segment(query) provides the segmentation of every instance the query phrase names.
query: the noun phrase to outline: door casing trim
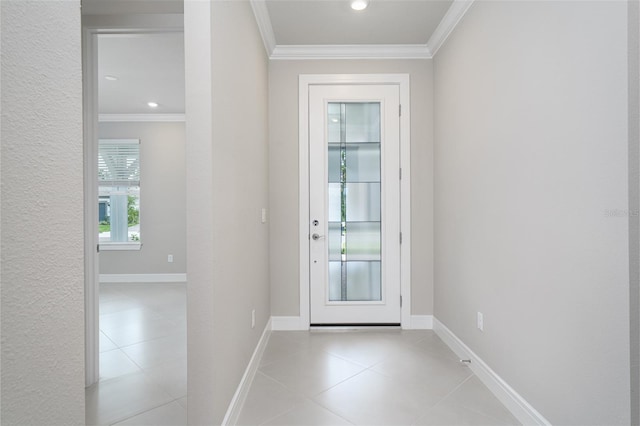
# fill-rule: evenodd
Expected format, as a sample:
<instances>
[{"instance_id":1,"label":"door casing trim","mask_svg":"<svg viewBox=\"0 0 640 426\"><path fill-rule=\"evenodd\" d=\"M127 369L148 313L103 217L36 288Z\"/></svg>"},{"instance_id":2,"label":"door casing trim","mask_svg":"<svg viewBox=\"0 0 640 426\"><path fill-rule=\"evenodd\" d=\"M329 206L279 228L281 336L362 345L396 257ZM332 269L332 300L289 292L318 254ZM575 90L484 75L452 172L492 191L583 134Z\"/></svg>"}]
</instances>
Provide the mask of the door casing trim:
<instances>
[{"instance_id":1,"label":"door casing trim","mask_svg":"<svg viewBox=\"0 0 640 426\"><path fill-rule=\"evenodd\" d=\"M399 86L402 113L400 117L400 166L402 170L402 178L400 182L400 228L402 235L402 243L400 249L400 292L402 300L401 313L401 325L403 329L411 328L411 247L410 148L410 74L300 74L299 79L299 240L299 262L300 274L299 278L300 312L298 329L303 330L310 329L310 292L309 233L308 229L310 196L309 187L309 85L369 85L374 84Z\"/></svg>"}]
</instances>

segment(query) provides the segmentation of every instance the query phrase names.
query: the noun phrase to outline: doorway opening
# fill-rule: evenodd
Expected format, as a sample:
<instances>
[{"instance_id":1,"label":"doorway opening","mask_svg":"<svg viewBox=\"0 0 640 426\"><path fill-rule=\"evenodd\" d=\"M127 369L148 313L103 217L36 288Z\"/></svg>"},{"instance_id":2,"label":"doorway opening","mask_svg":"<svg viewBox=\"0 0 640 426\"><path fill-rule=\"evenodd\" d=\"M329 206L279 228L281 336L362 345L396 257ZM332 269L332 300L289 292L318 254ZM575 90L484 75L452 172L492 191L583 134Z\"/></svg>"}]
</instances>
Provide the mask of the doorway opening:
<instances>
[{"instance_id":1,"label":"doorway opening","mask_svg":"<svg viewBox=\"0 0 640 426\"><path fill-rule=\"evenodd\" d=\"M182 16L167 17L146 15L143 25L121 18L130 25L114 28L111 16L84 20L83 51L85 104L85 280L87 421L92 424L115 423L157 408L161 417L186 418L186 224L185 191L184 44Z\"/></svg>"}]
</instances>

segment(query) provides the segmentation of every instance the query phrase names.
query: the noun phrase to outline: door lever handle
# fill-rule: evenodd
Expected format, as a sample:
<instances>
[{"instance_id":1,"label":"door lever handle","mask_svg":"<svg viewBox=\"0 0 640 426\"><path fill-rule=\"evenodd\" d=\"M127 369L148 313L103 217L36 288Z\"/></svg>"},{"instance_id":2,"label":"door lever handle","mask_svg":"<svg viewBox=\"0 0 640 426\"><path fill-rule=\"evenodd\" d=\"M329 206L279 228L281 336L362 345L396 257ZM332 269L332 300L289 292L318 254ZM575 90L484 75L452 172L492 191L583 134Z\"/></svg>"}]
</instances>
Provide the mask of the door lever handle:
<instances>
[{"instance_id":1,"label":"door lever handle","mask_svg":"<svg viewBox=\"0 0 640 426\"><path fill-rule=\"evenodd\" d=\"M325 237L316 233L315 233L313 234L312 235L312 239L315 241L317 241Z\"/></svg>"}]
</instances>

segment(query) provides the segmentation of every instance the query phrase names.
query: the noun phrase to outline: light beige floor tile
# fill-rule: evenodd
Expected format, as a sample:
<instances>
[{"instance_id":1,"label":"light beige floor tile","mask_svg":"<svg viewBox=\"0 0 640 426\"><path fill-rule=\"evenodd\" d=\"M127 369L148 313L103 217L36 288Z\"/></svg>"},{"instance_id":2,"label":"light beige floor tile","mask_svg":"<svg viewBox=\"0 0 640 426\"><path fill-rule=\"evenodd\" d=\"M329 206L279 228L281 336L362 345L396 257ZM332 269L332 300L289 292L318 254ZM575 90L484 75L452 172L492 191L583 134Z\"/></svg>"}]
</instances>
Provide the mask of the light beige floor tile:
<instances>
[{"instance_id":1,"label":"light beige floor tile","mask_svg":"<svg viewBox=\"0 0 640 426\"><path fill-rule=\"evenodd\" d=\"M108 315L130 310L144 308L141 304L135 300L128 297L124 297L119 299L113 299L110 301L100 301L99 308L99 315Z\"/></svg>"},{"instance_id":2,"label":"light beige floor tile","mask_svg":"<svg viewBox=\"0 0 640 426\"><path fill-rule=\"evenodd\" d=\"M101 353L104 352L113 350L118 348L118 346L106 336L103 332L99 332L99 349Z\"/></svg>"},{"instance_id":3,"label":"light beige floor tile","mask_svg":"<svg viewBox=\"0 0 640 426\"><path fill-rule=\"evenodd\" d=\"M160 308L156 307L149 307L148 309L154 310L157 313L161 315L163 319L170 321L177 325L184 325L186 328L186 322L187 318L186 311L186 307L164 306Z\"/></svg>"},{"instance_id":4,"label":"light beige floor tile","mask_svg":"<svg viewBox=\"0 0 640 426\"><path fill-rule=\"evenodd\" d=\"M263 424L265 425L274 426L278 425L283 426L334 426L351 425L353 424L326 409L311 401L307 400L302 404L287 412Z\"/></svg>"},{"instance_id":5,"label":"light beige floor tile","mask_svg":"<svg viewBox=\"0 0 640 426\"><path fill-rule=\"evenodd\" d=\"M494 419L494 424L507 425L516 425L520 423L517 420L507 409L489 390L475 375L466 381L444 400L444 402L468 408L474 411L481 413Z\"/></svg>"},{"instance_id":6,"label":"light beige floor tile","mask_svg":"<svg viewBox=\"0 0 640 426\"><path fill-rule=\"evenodd\" d=\"M174 323L163 318L152 319L138 321L134 321L122 327L112 328L104 331L105 335L120 348L142 342L152 340L177 334L184 333L183 327L177 326Z\"/></svg>"},{"instance_id":7,"label":"light beige floor tile","mask_svg":"<svg viewBox=\"0 0 640 426\"><path fill-rule=\"evenodd\" d=\"M86 402L87 423L91 425L100 424L111 424L125 419L172 401L173 397L165 392L157 385L147 380L142 372L99 382L85 390Z\"/></svg>"},{"instance_id":8,"label":"light beige floor tile","mask_svg":"<svg viewBox=\"0 0 640 426\"><path fill-rule=\"evenodd\" d=\"M99 358L99 370L100 380L105 380L134 373L140 373L141 371L140 367L134 363L131 359L126 356L126 354L119 349L115 349L110 351L100 353Z\"/></svg>"},{"instance_id":9,"label":"light beige floor tile","mask_svg":"<svg viewBox=\"0 0 640 426\"><path fill-rule=\"evenodd\" d=\"M87 417L91 423L109 424L145 412L154 413L149 410L186 395L186 365L186 288L185 284L155 283L119 283L115 284L100 284L100 348L102 352L100 358L102 380L95 386L87 390ZM147 370L143 371L118 345L126 348ZM174 404L186 410L186 397ZM147 345L139 345L140 342L157 341ZM173 419L168 414L164 419ZM154 420L150 424L159 423ZM137 421L146 417L142 416Z\"/></svg>"},{"instance_id":10,"label":"light beige floor tile","mask_svg":"<svg viewBox=\"0 0 640 426\"><path fill-rule=\"evenodd\" d=\"M450 404L445 402L437 405L431 409L414 424L417 426L497 426L498 424L495 419L462 406L455 404Z\"/></svg>"},{"instance_id":11,"label":"light beige floor tile","mask_svg":"<svg viewBox=\"0 0 640 426\"><path fill-rule=\"evenodd\" d=\"M146 369L144 371L151 381L155 382L165 391L175 398L181 398L187 395L187 358L181 358L164 363L157 366Z\"/></svg>"},{"instance_id":12,"label":"light beige floor tile","mask_svg":"<svg viewBox=\"0 0 640 426\"><path fill-rule=\"evenodd\" d=\"M115 302L119 302L125 299L131 299L123 293L117 290L111 289L105 289L104 286L106 284L100 284L99 299L100 303L103 304Z\"/></svg>"},{"instance_id":13,"label":"light beige floor tile","mask_svg":"<svg viewBox=\"0 0 640 426\"><path fill-rule=\"evenodd\" d=\"M435 332L432 330L401 330L400 333L404 341L410 343L418 341L424 339L425 337L436 336Z\"/></svg>"},{"instance_id":14,"label":"light beige floor tile","mask_svg":"<svg viewBox=\"0 0 640 426\"><path fill-rule=\"evenodd\" d=\"M430 391L441 397L446 396L473 374L471 370L456 359L447 359L422 351L407 347L404 351L392 355L380 363L375 365L372 370L403 382L418 385L425 385L429 387Z\"/></svg>"},{"instance_id":15,"label":"light beige floor tile","mask_svg":"<svg viewBox=\"0 0 640 426\"><path fill-rule=\"evenodd\" d=\"M317 403L355 424L362 425L410 425L424 414L427 409L435 405L439 398L431 393L428 388L399 382L375 372L368 370L340 384L313 398Z\"/></svg>"},{"instance_id":16,"label":"light beige floor tile","mask_svg":"<svg viewBox=\"0 0 640 426\"><path fill-rule=\"evenodd\" d=\"M426 352L433 355L441 357L447 359L460 361L456 355L435 333L431 333L431 334L413 343L413 347Z\"/></svg>"},{"instance_id":17,"label":"light beige floor tile","mask_svg":"<svg viewBox=\"0 0 640 426\"><path fill-rule=\"evenodd\" d=\"M313 340L311 345L314 350L321 350L362 365L368 367L385 359L394 353L401 352L404 347L399 331L395 333L367 332L360 332L340 333L333 335L327 334L318 336Z\"/></svg>"},{"instance_id":18,"label":"light beige floor tile","mask_svg":"<svg viewBox=\"0 0 640 426\"><path fill-rule=\"evenodd\" d=\"M281 392L287 390L293 394L313 394L319 386L329 386L324 380L324 370L329 370L329 376L335 373L327 359L327 354L359 367L383 358L371 367L343 380L311 399L320 407L308 402L293 404L289 401L289 409L282 410L287 404L276 404L282 412L272 416L273 406L269 402L271 389L261 385L262 391L252 385L251 394L254 402L249 416L244 409L241 415L246 424L258 424L265 421L269 424L340 424L345 421L360 425L438 424L449 425L483 425L487 424L506 425L518 424L516 420L492 394L431 330L407 331L394 330L390 331L347 332L279 332L273 334L259 370L277 380L269 382Z\"/></svg>"},{"instance_id":19,"label":"light beige floor tile","mask_svg":"<svg viewBox=\"0 0 640 426\"><path fill-rule=\"evenodd\" d=\"M257 372L243 406L237 425L257 425L286 412L303 403L304 399L281 384L259 372Z\"/></svg>"},{"instance_id":20,"label":"light beige floor tile","mask_svg":"<svg viewBox=\"0 0 640 426\"><path fill-rule=\"evenodd\" d=\"M291 389L309 396L313 396L364 370L363 366L354 363L324 352L304 351L284 358L280 361L261 367L260 371Z\"/></svg>"},{"instance_id":21,"label":"light beige floor tile","mask_svg":"<svg viewBox=\"0 0 640 426\"><path fill-rule=\"evenodd\" d=\"M186 283L138 283L136 284L129 284L126 290L126 295L141 304L147 306L160 306L164 305L175 306L186 306Z\"/></svg>"},{"instance_id":22,"label":"light beige floor tile","mask_svg":"<svg viewBox=\"0 0 640 426\"><path fill-rule=\"evenodd\" d=\"M186 358L186 335L175 335L154 340L138 343L121 349L138 365L142 368L146 369L178 359Z\"/></svg>"},{"instance_id":23,"label":"light beige floor tile","mask_svg":"<svg viewBox=\"0 0 640 426\"><path fill-rule=\"evenodd\" d=\"M188 397L186 396L177 400L180 405L183 406L183 407L186 411L188 407Z\"/></svg>"},{"instance_id":24,"label":"light beige floor tile","mask_svg":"<svg viewBox=\"0 0 640 426\"><path fill-rule=\"evenodd\" d=\"M319 335L324 333L315 332L311 331L277 331L272 334L278 334L282 336L308 348L311 344L312 340Z\"/></svg>"},{"instance_id":25,"label":"light beige floor tile","mask_svg":"<svg viewBox=\"0 0 640 426\"><path fill-rule=\"evenodd\" d=\"M145 298L141 299L142 303L149 308L164 312L168 309L182 309L186 311L186 297L183 290L177 291L172 289L170 290L156 293L153 298Z\"/></svg>"},{"instance_id":26,"label":"light beige floor tile","mask_svg":"<svg viewBox=\"0 0 640 426\"><path fill-rule=\"evenodd\" d=\"M117 312L105 313L100 313L100 329L108 333L111 329L123 327L132 323L141 322L151 322L162 318L163 316L139 304L135 305Z\"/></svg>"},{"instance_id":27,"label":"light beige floor tile","mask_svg":"<svg viewBox=\"0 0 640 426\"><path fill-rule=\"evenodd\" d=\"M185 408L176 401L172 402L150 410L115 424L118 426L183 426L187 424L187 413Z\"/></svg>"},{"instance_id":28,"label":"light beige floor tile","mask_svg":"<svg viewBox=\"0 0 640 426\"><path fill-rule=\"evenodd\" d=\"M111 330L128 326L132 324L149 324L162 318L158 313L145 308L139 305L135 305L135 307L131 307L119 311L108 313L101 313L99 320L99 328L108 335Z\"/></svg>"},{"instance_id":29,"label":"light beige floor tile","mask_svg":"<svg viewBox=\"0 0 640 426\"><path fill-rule=\"evenodd\" d=\"M280 360L286 357L302 351L309 346L292 339L282 332L272 332L267 345L260 361L260 366L264 366Z\"/></svg>"}]
</instances>

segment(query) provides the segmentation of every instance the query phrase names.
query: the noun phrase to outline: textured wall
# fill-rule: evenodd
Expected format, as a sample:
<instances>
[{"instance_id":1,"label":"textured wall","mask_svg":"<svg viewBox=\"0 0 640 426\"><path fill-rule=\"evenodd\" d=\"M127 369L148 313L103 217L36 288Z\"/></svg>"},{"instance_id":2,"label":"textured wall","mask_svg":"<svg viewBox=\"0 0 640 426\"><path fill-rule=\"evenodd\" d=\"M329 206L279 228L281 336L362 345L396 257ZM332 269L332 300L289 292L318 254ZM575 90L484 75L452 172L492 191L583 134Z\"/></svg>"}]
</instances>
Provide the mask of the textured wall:
<instances>
[{"instance_id":1,"label":"textured wall","mask_svg":"<svg viewBox=\"0 0 640 426\"><path fill-rule=\"evenodd\" d=\"M270 62L270 144L269 148L270 174L269 179L271 220L270 229L271 283L271 300L273 314L277 316L299 316L299 230L298 185L299 180L298 163L298 75L303 74L332 74L409 73L411 81L411 149L412 283L412 315L428 315L433 313L433 81L432 60L350 60L282 61L278 60Z\"/></svg>"},{"instance_id":2,"label":"textured wall","mask_svg":"<svg viewBox=\"0 0 640 426\"><path fill-rule=\"evenodd\" d=\"M142 246L139 251L101 251L100 256L100 274L141 274L186 273L186 204L185 159L185 142L184 123L151 123L99 123L99 138L127 138L140 139L141 171L141 236ZM167 254L174 254L174 263L167 263Z\"/></svg>"},{"instance_id":3,"label":"textured wall","mask_svg":"<svg viewBox=\"0 0 640 426\"><path fill-rule=\"evenodd\" d=\"M261 208L268 206L268 77L267 58L251 7L247 1L221 2L216 0L208 5L203 2L185 2L185 29L187 76L187 208L188 292L189 424L220 424L271 313L269 303L269 276L268 225L261 223ZM256 327L251 329L251 310L256 310Z\"/></svg>"},{"instance_id":4,"label":"textured wall","mask_svg":"<svg viewBox=\"0 0 640 426\"><path fill-rule=\"evenodd\" d=\"M436 124L435 145L436 182L435 215L435 315L553 424L629 424L629 249L628 245L627 24L626 2L517 2L476 2L435 57ZM476 311L484 312L484 333L476 329Z\"/></svg>"},{"instance_id":5,"label":"textured wall","mask_svg":"<svg viewBox=\"0 0 640 426\"><path fill-rule=\"evenodd\" d=\"M0 422L7 425L26 424L84 424L83 206L83 171L80 1L1 1L2 135L1 174L2 192L1 235L2 269L1 307L2 363L1 381L2 411Z\"/></svg>"}]
</instances>

